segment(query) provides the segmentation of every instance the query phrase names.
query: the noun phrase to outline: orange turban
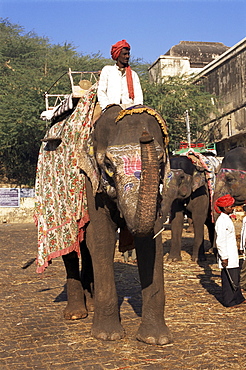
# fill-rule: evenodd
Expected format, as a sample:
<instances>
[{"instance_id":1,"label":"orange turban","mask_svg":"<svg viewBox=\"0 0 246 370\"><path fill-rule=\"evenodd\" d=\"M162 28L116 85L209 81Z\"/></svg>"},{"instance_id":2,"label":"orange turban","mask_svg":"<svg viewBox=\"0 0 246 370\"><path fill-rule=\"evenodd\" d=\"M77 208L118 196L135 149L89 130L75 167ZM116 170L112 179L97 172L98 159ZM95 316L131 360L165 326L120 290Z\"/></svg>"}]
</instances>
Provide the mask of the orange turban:
<instances>
[{"instance_id":1,"label":"orange turban","mask_svg":"<svg viewBox=\"0 0 246 370\"><path fill-rule=\"evenodd\" d=\"M130 50L130 45L128 44L126 40L120 40L122 41L118 41L116 44L112 45L111 50L111 55L113 60L117 60L122 49L125 48L129 48Z\"/></svg>"},{"instance_id":2,"label":"orange turban","mask_svg":"<svg viewBox=\"0 0 246 370\"><path fill-rule=\"evenodd\" d=\"M221 212L218 207L227 207L233 205L235 202L235 200L231 195L227 194L217 199L214 206L215 210L217 213L221 213Z\"/></svg>"},{"instance_id":3,"label":"orange turban","mask_svg":"<svg viewBox=\"0 0 246 370\"><path fill-rule=\"evenodd\" d=\"M119 56L122 49L125 48L129 48L130 50L130 45L128 44L126 40L123 40L119 41L111 47L111 55L113 60L117 60ZM130 66L127 66L126 69L126 75L128 90L130 99L134 99L134 90L132 76L132 72Z\"/></svg>"}]
</instances>

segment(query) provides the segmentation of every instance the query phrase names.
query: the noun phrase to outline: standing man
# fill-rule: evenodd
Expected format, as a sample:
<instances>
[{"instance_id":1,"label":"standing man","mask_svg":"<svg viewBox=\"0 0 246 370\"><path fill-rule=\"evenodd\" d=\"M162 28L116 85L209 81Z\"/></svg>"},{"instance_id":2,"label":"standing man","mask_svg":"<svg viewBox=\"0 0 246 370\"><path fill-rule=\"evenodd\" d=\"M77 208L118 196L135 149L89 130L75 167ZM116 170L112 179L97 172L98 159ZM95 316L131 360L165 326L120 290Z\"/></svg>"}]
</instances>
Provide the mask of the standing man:
<instances>
[{"instance_id":1,"label":"standing man","mask_svg":"<svg viewBox=\"0 0 246 370\"><path fill-rule=\"evenodd\" d=\"M129 67L130 51L130 46L125 39L118 42L111 47L111 58L117 62L114 66L107 65L102 69L99 81L98 90L98 100L102 111L108 104L121 104L125 108L134 105L143 104L143 95L138 75Z\"/></svg>"},{"instance_id":2,"label":"standing man","mask_svg":"<svg viewBox=\"0 0 246 370\"><path fill-rule=\"evenodd\" d=\"M244 211L244 216L242 224L241 232L240 247L240 253L243 260L240 273L240 285L242 289L246 291L246 258L245 260L246 250L246 207L245 205L242 207Z\"/></svg>"},{"instance_id":3,"label":"standing man","mask_svg":"<svg viewBox=\"0 0 246 370\"><path fill-rule=\"evenodd\" d=\"M238 250L237 245L234 225L229 215L233 212L235 199L228 194L217 199L215 203L215 211L220 214L215 225L215 230L217 234L216 239L216 245L218 250L219 266L221 268L222 290L223 304L227 307L237 306L242 303L245 303L245 299L242 294L239 284L240 277L239 260Z\"/></svg>"}]
</instances>

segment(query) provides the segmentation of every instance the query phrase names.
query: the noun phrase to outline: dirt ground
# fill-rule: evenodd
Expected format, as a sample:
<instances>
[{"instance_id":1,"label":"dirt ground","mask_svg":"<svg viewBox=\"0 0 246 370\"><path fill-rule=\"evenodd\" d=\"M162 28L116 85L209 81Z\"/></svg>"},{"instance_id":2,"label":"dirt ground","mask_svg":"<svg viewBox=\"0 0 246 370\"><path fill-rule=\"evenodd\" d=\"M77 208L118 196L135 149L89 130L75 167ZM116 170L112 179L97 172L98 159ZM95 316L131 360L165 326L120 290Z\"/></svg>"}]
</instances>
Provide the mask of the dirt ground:
<instances>
[{"instance_id":1,"label":"dirt ground","mask_svg":"<svg viewBox=\"0 0 246 370\"><path fill-rule=\"evenodd\" d=\"M22 268L27 261L35 257L37 237L35 226L31 224L0 224L0 249L1 257L0 274L1 292L0 339L1 343L0 356L0 370L30 369L109 370L134 369L172 369L206 369L246 369L246 357L245 346L246 334L245 307L231 309L223 307L221 303L221 288L220 273L209 243L206 239L207 261L198 265L191 261L193 235L184 229L182 241L182 262L172 263L167 261L170 244L170 232L168 228L163 232L165 289L166 293L165 319L173 336L173 342L163 347L145 344L137 341L135 336L141 315L141 294L137 266L132 263L124 263L121 254L116 250L115 263L115 273L122 324L125 329L125 338L115 342L101 342L90 336L90 329L93 315L90 313L86 319L71 322L63 319L62 312L66 305L65 272L61 258L55 259L42 276L36 273L35 263L26 269Z\"/></svg>"}]
</instances>

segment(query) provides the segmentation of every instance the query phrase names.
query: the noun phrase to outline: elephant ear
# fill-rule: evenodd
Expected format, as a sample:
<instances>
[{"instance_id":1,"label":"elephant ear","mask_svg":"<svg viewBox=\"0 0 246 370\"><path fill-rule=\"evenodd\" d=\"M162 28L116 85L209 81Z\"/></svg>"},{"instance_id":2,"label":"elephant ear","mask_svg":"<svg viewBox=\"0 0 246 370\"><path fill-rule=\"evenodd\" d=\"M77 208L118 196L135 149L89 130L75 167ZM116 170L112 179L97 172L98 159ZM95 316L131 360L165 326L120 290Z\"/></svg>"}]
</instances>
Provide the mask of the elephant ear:
<instances>
[{"instance_id":1,"label":"elephant ear","mask_svg":"<svg viewBox=\"0 0 246 370\"><path fill-rule=\"evenodd\" d=\"M200 172L202 171L195 170L193 176L192 186L192 190L193 192L197 190L200 187L204 185L205 185L206 181L204 171Z\"/></svg>"}]
</instances>

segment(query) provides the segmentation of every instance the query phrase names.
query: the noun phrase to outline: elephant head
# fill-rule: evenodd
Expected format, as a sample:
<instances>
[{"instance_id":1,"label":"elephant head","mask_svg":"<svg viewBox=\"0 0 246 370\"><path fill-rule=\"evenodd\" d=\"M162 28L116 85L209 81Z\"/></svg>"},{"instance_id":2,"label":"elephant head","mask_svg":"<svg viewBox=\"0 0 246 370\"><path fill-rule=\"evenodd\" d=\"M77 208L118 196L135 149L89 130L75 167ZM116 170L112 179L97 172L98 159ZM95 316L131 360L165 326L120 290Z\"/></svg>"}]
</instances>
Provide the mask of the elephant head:
<instances>
[{"instance_id":1,"label":"elephant head","mask_svg":"<svg viewBox=\"0 0 246 370\"><path fill-rule=\"evenodd\" d=\"M234 197L237 205L243 205L246 201L246 148L242 147L238 147L233 149L226 154L223 160L219 171L216 177L216 183L214 195L214 202L220 197L226 194L229 194Z\"/></svg>"},{"instance_id":2,"label":"elephant head","mask_svg":"<svg viewBox=\"0 0 246 370\"><path fill-rule=\"evenodd\" d=\"M163 221L167 216L169 211L174 200L177 199L184 201L190 197L192 193L193 193L201 187L205 185L206 181L205 178L204 169L199 167L195 167L191 160L185 156L179 156L170 158L170 171L166 178L166 184L164 188L162 207Z\"/></svg>"},{"instance_id":3,"label":"elephant head","mask_svg":"<svg viewBox=\"0 0 246 370\"><path fill-rule=\"evenodd\" d=\"M134 235L141 236L147 235L153 230L158 210L158 199L160 181L164 174L164 165L166 160L162 132L159 124L155 117L143 110L141 113L127 114L119 120L119 114L121 110L120 106L110 106L97 121L93 136L95 156L101 172L102 182L102 186L109 196L117 202L118 208L121 214L125 219L128 228Z\"/></svg>"}]
</instances>

